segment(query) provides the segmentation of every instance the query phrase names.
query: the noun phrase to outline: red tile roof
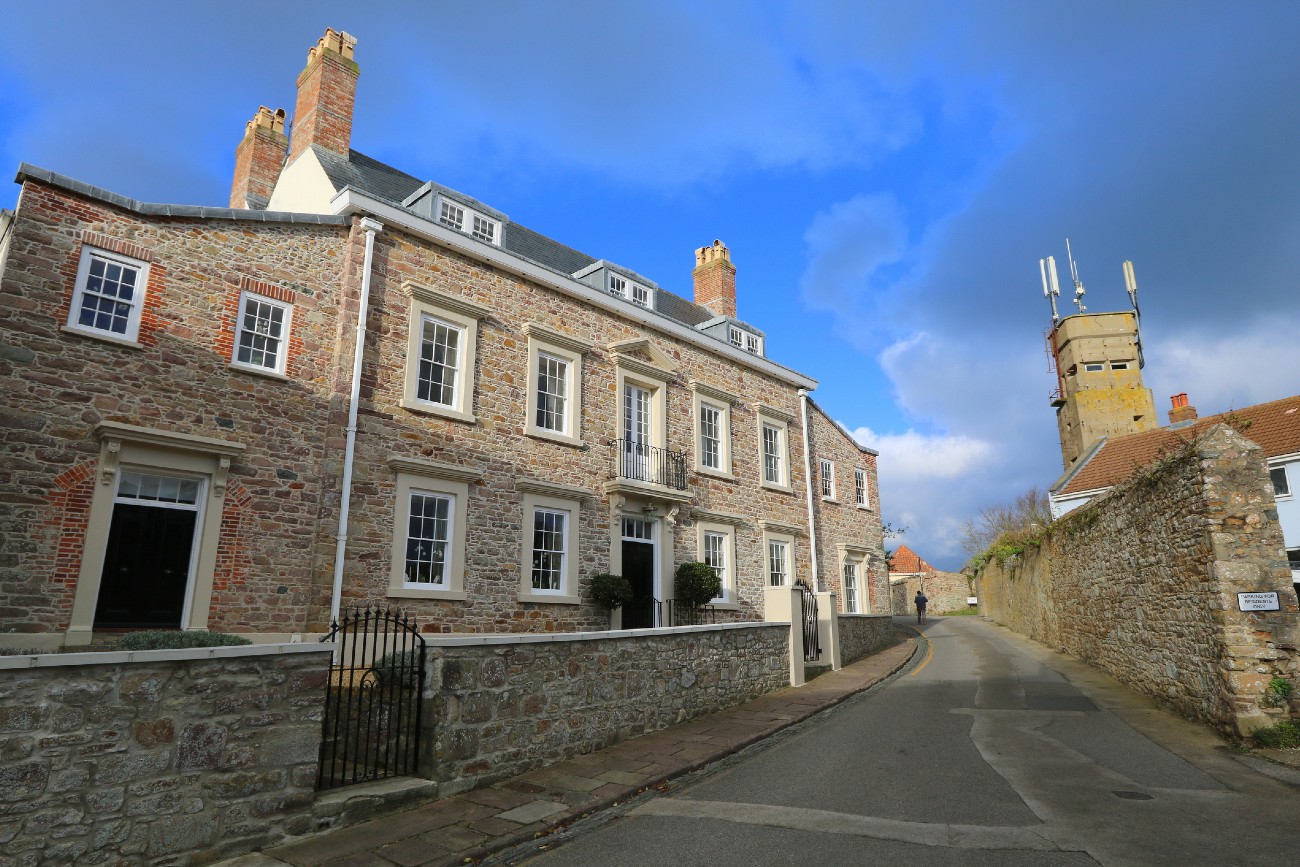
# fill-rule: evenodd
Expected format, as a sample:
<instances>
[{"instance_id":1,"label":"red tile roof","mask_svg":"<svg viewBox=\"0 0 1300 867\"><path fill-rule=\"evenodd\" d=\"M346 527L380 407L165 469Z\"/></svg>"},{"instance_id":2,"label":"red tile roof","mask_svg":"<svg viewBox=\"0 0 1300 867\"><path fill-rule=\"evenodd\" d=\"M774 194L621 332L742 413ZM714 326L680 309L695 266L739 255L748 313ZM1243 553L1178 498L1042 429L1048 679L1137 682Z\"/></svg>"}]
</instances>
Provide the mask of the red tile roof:
<instances>
[{"instance_id":1,"label":"red tile roof","mask_svg":"<svg viewBox=\"0 0 1300 867\"><path fill-rule=\"evenodd\" d=\"M1300 395L1197 419L1193 424L1177 428L1163 428L1129 435L1105 442L1100 449L1056 495L1066 495L1111 487L1128 478L1138 469L1150 463L1216 423L1227 422L1261 447L1267 458L1300 452Z\"/></svg>"},{"instance_id":2,"label":"red tile roof","mask_svg":"<svg viewBox=\"0 0 1300 867\"><path fill-rule=\"evenodd\" d=\"M900 545L893 553L890 559L888 569L889 573L917 573L935 571L933 567L905 545Z\"/></svg>"}]
</instances>

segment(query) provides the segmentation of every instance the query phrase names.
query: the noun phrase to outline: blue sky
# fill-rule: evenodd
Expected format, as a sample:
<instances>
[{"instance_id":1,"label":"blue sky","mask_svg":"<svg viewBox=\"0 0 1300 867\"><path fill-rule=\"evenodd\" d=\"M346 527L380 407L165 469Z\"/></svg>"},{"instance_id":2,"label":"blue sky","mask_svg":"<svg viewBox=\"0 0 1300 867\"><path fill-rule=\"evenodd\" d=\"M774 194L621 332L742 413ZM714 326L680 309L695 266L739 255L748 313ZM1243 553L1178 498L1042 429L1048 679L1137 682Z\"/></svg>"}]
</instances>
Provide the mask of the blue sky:
<instances>
[{"instance_id":1,"label":"blue sky","mask_svg":"<svg viewBox=\"0 0 1300 867\"><path fill-rule=\"evenodd\" d=\"M1134 260L1142 301L1147 381L1163 418L1170 394L1186 391L1203 415L1300 391L1300 174L1295 157L1300 134L1300 4L1288 2L714 2L386 2L75 3L53 0L5 10L11 38L0 56L0 165L26 161L146 201L225 205L236 143L259 104L291 110L306 51L328 26L355 34L360 77L352 147L413 174L462 190L561 242L629 267L688 297L694 249L720 237L737 263L739 315L767 332L769 356L821 380L814 398L865 443L879 450L883 512L922 556L943 567L961 564L956 527L981 507L1051 482L1061 471L1043 337L1050 316L1039 286L1038 259L1063 253L1069 235L1093 312L1126 307L1120 263ZM0 190L0 207L13 207L17 186Z\"/></svg>"}]
</instances>

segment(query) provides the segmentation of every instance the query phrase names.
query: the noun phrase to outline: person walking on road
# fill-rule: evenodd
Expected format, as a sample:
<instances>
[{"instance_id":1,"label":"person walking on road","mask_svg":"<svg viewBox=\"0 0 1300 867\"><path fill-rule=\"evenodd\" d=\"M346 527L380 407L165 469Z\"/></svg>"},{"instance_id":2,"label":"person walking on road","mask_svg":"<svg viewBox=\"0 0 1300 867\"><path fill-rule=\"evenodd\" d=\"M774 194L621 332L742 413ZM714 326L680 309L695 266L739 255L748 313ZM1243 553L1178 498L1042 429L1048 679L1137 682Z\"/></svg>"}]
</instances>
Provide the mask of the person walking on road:
<instances>
[{"instance_id":1,"label":"person walking on road","mask_svg":"<svg viewBox=\"0 0 1300 867\"><path fill-rule=\"evenodd\" d=\"M917 611L917 622L920 623L924 622L926 618L926 611L928 603L928 599L921 590L918 590L914 599L914 603Z\"/></svg>"}]
</instances>

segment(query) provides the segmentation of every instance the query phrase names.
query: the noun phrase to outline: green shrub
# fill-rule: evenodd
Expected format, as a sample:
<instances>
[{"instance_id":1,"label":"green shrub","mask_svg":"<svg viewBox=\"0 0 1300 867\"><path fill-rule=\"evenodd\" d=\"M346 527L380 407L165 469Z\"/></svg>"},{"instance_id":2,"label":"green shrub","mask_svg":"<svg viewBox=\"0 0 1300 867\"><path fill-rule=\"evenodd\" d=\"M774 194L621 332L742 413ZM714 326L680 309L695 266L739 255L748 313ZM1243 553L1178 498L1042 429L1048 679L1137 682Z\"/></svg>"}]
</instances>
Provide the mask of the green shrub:
<instances>
[{"instance_id":1,"label":"green shrub","mask_svg":"<svg viewBox=\"0 0 1300 867\"><path fill-rule=\"evenodd\" d=\"M624 577L607 573L597 573L592 576L591 588L593 599L599 604L611 610L618 608L631 602L633 597L632 589L629 581Z\"/></svg>"},{"instance_id":2,"label":"green shrub","mask_svg":"<svg viewBox=\"0 0 1300 867\"><path fill-rule=\"evenodd\" d=\"M1276 706L1284 706L1290 703L1294 690L1292 683L1287 678L1275 676L1271 680L1265 692L1266 697Z\"/></svg>"},{"instance_id":3,"label":"green shrub","mask_svg":"<svg viewBox=\"0 0 1300 867\"><path fill-rule=\"evenodd\" d=\"M250 640L238 635L216 632L163 630L151 630L127 633L118 643L117 650L145 650L178 649L246 645L253 644Z\"/></svg>"},{"instance_id":4,"label":"green shrub","mask_svg":"<svg viewBox=\"0 0 1300 867\"><path fill-rule=\"evenodd\" d=\"M380 686L395 685L400 688L415 688L419 687L420 667L419 650L411 650L387 654L376 662L370 669Z\"/></svg>"},{"instance_id":5,"label":"green shrub","mask_svg":"<svg viewBox=\"0 0 1300 867\"><path fill-rule=\"evenodd\" d=\"M1285 749L1300 748L1300 723L1293 720L1283 720L1270 727L1253 731L1252 736L1261 746L1274 749Z\"/></svg>"},{"instance_id":6,"label":"green shrub","mask_svg":"<svg viewBox=\"0 0 1300 867\"><path fill-rule=\"evenodd\" d=\"M721 592L721 581L716 572L706 564L697 561L682 563L675 572L674 593L676 600L688 609L694 609L719 596Z\"/></svg>"}]
</instances>

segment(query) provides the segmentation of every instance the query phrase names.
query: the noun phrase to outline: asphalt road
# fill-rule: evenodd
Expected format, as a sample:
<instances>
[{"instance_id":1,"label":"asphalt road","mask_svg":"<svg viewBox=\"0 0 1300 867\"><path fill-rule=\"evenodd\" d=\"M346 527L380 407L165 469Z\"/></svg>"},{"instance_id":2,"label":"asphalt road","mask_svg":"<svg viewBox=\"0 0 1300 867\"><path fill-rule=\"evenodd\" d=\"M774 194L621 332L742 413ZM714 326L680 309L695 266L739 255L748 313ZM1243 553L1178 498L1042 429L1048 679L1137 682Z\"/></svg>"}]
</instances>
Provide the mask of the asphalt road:
<instances>
[{"instance_id":1,"label":"asphalt road","mask_svg":"<svg viewBox=\"0 0 1300 867\"><path fill-rule=\"evenodd\" d=\"M717 867L781 865L1283 865L1300 863L1300 790L1248 768L1203 727L1184 721L1069 657L1055 654L976 617L934 618L921 627L926 641L911 666L887 682L783 734L652 795L577 824L564 834L494 858L492 863L542 867L709 864Z\"/></svg>"}]
</instances>

